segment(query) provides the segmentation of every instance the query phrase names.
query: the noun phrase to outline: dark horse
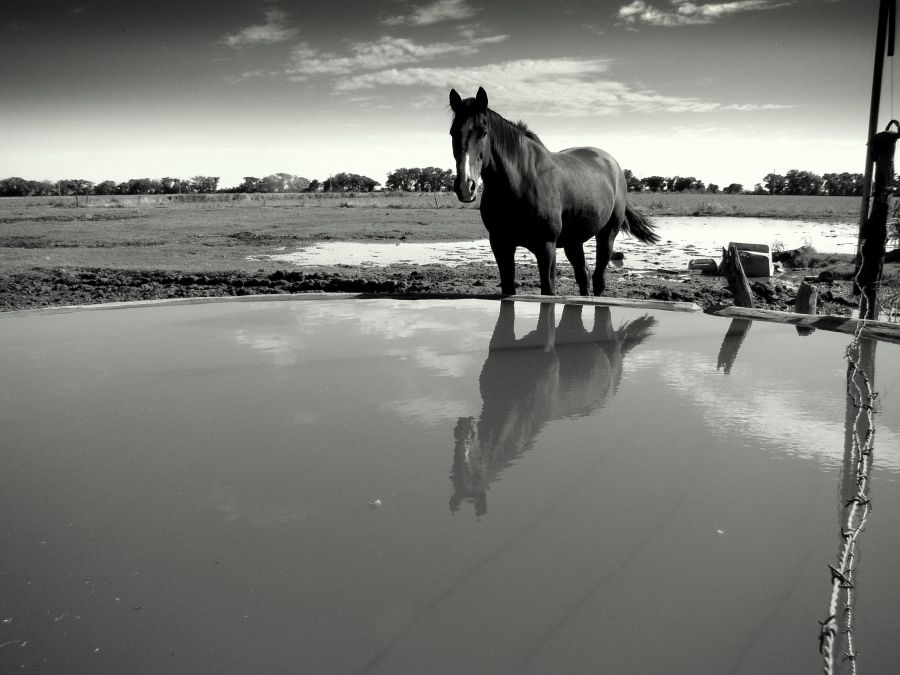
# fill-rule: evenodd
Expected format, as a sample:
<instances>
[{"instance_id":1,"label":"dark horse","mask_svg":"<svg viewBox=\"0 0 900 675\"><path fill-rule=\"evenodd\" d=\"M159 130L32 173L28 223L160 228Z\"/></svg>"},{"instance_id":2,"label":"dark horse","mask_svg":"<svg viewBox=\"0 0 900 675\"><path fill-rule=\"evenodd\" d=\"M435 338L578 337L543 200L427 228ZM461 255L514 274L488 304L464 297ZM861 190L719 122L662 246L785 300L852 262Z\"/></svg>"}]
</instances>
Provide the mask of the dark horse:
<instances>
[{"instance_id":1,"label":"dark horse","mask_svg":"<svg viewBox=\"0 0 900 675\"><path fill-rule=\"evenodd\" d=\"M628 203L624 175L616 160L602 150L586 147L571 148L557 153L549 151L535 134L522 123L511 123L489 108L486 90L479 88L476 97L463 100L454 88L450 93L450 105L454 115L450 131L456 166L455 192L462 203L475 201L478 177L484 182L480 211L499 270L502 294L515 294L515 249L524 246L536 256L540 277L542 295L555 295L556 249L562 247L572 265L580 294L588 295L588 274L583 245L592 235L597 241L597 262L592 278L594 295L600 295L605 288L605 270L611 255L616 234L622 229L646 243L656 243L659 238L649 221Z\"/></svg>"}]
</instances>

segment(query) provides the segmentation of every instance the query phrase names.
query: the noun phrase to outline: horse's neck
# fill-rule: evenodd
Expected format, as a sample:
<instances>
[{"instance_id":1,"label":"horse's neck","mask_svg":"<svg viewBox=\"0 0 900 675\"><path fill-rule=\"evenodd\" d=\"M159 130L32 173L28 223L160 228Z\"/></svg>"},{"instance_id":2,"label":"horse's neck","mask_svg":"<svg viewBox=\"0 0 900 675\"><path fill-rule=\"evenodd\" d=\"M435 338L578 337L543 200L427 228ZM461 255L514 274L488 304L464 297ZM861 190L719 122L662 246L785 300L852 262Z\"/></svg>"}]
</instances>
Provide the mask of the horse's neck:
<instances>
[{"instance_id":1,"label":"horse's neck","mask_svg":"<svg viewBox=\"0 0 900 675\"><path fill-rule=\"evenodd\" d=\"M490 164L482 172L482 177L486 189L495 189L517 193L521 192L524 185L537 179L553 166L549 151L539 143L523 135L515 141L517 147L502 147L492 144Z\"/></svg>"}]
</instances>

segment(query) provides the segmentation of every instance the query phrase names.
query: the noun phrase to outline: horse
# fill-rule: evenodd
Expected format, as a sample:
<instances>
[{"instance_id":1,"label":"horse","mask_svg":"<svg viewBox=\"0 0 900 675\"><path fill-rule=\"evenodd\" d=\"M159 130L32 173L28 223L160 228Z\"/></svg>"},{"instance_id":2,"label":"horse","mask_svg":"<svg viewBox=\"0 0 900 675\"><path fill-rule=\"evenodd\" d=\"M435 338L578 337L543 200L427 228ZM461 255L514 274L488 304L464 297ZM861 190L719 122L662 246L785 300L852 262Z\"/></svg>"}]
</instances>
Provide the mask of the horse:
<instances>
[{"instance_id":1,"label":"horse","mask_svg":"<svg viewBox=\"0 0 900 675\"><path fill-rule=\"evenodd\" d=\"M581 305L565 304L558 327L555 320L555 303L541 303L536 329L517 340L515 333L515 302L500 302L500 309L479 380L482 405L480 418L460 417L454 429L454 451L450 477L453 489L449 504L452 513L458 512L464 502L473 502L476 516L487 513L487 492L491 484L533 447L537 438L546 425L555 420L586 416L605 406L616 393L622 378L624 356L652 335L656 319L646 314L614 328L610 308L595 306L591 329L587 328Z\"/></svg>"},{"instance_id":2,"label":"horse","mask_svg":"<svg viewBox=\"0 0 900 675\"><path fill-rule=\"evenodd\" d=\"M449 97L453 118L450 131L456 167L454 190L460 202L471 203L476 199L476 188L479 177L483 183L480 212L498 268L502 295L515 295L515 250L521 245L536 256L542 295L556 295L556 250L561 247L572 264L580 295L588 296L588 270L582 244L594 236L597 243L597 257L592 279L593 294L601 295L605 289L605 272L617 234L622 229L646 244L658 243L659 238L652 223L629 203L624 175L616 160L602 149L581 146L552 153L523 122L512 123L489 108L486 91L480 86L476 96L465 100L452 88Z\"/></svg>"}]
</instances>

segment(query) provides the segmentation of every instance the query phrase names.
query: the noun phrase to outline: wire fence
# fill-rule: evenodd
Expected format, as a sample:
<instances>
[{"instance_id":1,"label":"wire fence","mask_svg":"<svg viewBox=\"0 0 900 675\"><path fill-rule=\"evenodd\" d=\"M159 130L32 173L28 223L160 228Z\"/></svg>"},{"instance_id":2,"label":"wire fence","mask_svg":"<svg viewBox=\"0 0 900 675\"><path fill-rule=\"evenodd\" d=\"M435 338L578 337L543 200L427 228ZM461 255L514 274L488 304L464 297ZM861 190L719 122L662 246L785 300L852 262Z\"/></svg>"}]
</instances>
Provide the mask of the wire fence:
<instances>
[{"instance_id":1,"label":"wire fence","mask_svg":"<svg viewBox=\"0 0 900 675\"><path fill-rule=\"evenodd\" d=\"M874 389L874 354L876 341L860 337L865 321L860 321L860 328L847 348L845 356L848 362L847 384L848 416L848 444L845 468L845 484L850 487L845 494L842 509L841 542L835 564L829 564L831 579L831 591L826 619L820 622L819 648L823 658L824 672L829 675L838 672L856 673L858 654L853 632L857 546L871 511L870 480L874 451L875 421L877 393Z\"/></svg>"}]
</instances>

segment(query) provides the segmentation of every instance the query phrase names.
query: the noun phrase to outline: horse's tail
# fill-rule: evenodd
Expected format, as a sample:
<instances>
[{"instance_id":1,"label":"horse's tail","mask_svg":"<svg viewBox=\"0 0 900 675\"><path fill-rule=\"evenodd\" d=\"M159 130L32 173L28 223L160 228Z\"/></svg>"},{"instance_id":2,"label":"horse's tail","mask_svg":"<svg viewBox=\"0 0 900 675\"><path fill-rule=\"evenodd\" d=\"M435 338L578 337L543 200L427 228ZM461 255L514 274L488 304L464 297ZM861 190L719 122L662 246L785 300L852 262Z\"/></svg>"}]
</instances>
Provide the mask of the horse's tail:
<instances>
[{"instance_id":1,"label":"horse's tail","mask_svg":"<svg viewBox=\"0 0 900 675\"><path fill-rule=\"evenodd\" d=\"M660 238L655 229L655 225L645 216L639 212L628 202L626 207L624 227L625 231L644 243L653 244L658 243Z\"/></svg>"}]
</instances>

